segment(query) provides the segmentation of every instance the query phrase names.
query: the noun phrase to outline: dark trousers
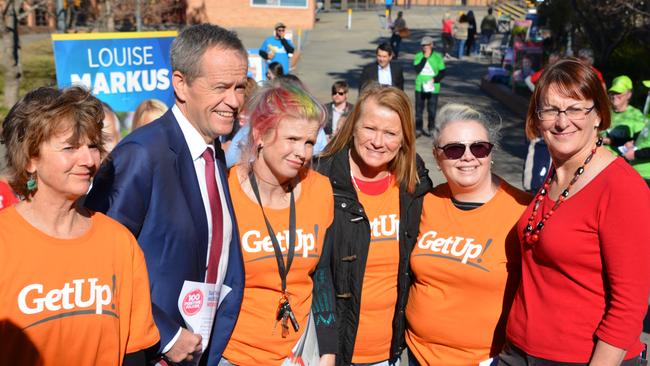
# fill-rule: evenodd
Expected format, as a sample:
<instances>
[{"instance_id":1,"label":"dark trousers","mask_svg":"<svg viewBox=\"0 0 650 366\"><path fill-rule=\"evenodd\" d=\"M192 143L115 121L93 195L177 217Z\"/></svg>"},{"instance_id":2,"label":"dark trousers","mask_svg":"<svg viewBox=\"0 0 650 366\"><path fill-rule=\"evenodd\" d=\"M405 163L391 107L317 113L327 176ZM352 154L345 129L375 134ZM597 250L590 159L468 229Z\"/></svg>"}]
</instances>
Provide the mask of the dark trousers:
<instances>
[{"instance_id":1,"label":"dark trousers","mask_svg":"<svg viewBox=\"0 0 650 366\"><path fill-rule=\"evenodd\" d=\"M527 354L522 350L509 343L507 343L499 356L499 361L498 366L587 366L587 363L574 363L560 362L548 360L531 356ZM642 366L647 365L647 361L639 358L640 357L636 357L622 362L620 366Z\"/></svg>"},{"instance_id":2,"label":"dark trousers","mask_svg":"<svg viewBox=\"0 0 650 366\"><path fill-rule=\"evenodd\" d=\"M442 33L443 50L445 55L449 54L453 51L454 45L454 40L451 34L449 33Z\"/></svg>"},{"instance_id":3,"label":"dark trousers","mask_svg":"<svg viewBox=\"0 0 650 366\"><path fill-rule=\"evenodd\" d=\"M416 131L420 131L423 130L423 115L425 103L427 110L427 117L428 125L427 130L432 131L435 126L435 117L437 109L438 95L439 94L420 92L415 91L415 110L416 108L415 117L415 123Z\"/></svg>"},{"instance_id":4,"label":"dark trousers","mask_svg":"<svg viewBox=\"0 0 650 366\"><path fill-rule=\"evenodd\" d=\"M492 30L484 30L482 33L482 43L488 44L491 40L494 33L494 31Z\"/></svg>"},{"instance_id":5,"label":"dark trousers","mask_svg":"<svg viewBox=\"0 0 650 366\"><path fill-rule=\"evenodd\" d=\"M390 39L390 43L393 50L393 54L395 59L397 59L399 54L399 51L402 39L400 35L397 33L393 33Z\"/></svg>"},{"instance_id":6,"label":"dark trousers","mask_svg":"<svg viewBox=\"0 0 650 366\"><path fill-rule=\"evenodd\" d=\"M465 45L465 54L466 56L470 56L473 52L473 48L475 47L475 39L476 33L469 32L471 33L468 34L468 38Z\"/></svg>"}]
</instances>

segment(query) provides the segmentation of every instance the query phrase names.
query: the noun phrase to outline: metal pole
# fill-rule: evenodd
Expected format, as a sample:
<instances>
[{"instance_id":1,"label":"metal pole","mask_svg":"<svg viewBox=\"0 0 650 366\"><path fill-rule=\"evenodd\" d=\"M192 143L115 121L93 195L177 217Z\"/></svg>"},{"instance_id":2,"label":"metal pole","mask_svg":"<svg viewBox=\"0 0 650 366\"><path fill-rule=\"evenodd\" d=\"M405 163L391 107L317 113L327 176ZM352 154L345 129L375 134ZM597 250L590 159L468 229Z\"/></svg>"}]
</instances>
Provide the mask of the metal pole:
<instances>
[{"instance_id":1,"label":"metal pole","mask_svg":"<svg viewBox=\"0 0 650 366\"><path fill-rule=\"evenodd\" d=\"M136 30L139 32L143 31L142 30L142 22L141 5L141 1L143 0L136 0Z\"/></svg>"},{"instance_id":2,"label":"metal pole","mask_svg":"<svg viewBox=\"0 0 650 366\"><path fill-rule=\"evenodd\" d=\"M57 0L56 3L56 12L57 30L62 31L64 31L66 26L65 21L65 15L64 17L65 12L64 8L63 3L64 0Z\"/></svg>"},{"instance_id":3,"label":"metal pole","mask_svg":"<svg viewBox=\"0 0 650 366\"><path fill-rule=\"evenodd\" d=\"M352 8L348 8L348 15L347 28L350 29L351 29L352 25Z\"/></svg>"},{"instance_id":4,"label":"metal pole","mask_svg":"<svg viewBox=\"0 0 650 366\"><path fill-rule=\"evenodd\" d=\"M386 28L387 29L391 28L390 27L390 11L387 9L385 9Z\"/></svg>"}]
</instances>

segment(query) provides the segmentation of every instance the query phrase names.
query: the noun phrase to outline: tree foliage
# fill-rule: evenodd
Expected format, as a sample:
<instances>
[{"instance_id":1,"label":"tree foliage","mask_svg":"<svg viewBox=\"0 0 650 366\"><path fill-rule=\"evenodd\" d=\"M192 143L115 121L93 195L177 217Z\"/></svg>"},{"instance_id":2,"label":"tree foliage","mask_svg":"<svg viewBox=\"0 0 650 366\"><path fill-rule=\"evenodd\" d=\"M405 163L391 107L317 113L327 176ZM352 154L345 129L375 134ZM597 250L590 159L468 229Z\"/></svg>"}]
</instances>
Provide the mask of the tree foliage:
<instances>
[{"instance_id":1,"label":"tree foliage","mask_svg":"<svg viewBox=\"0 0 650 366\"><path fill-rule=\"evenodd\" d=\"M4 73L3 104L6 106L11 106L17 102L20 83L22 76L22 68L20 59L19 36L18 29L20 16L19 11L22 4L22 0L8 0L2 4L2 15L0 18L0 38L1 42L0 53L0 72Z\"/></svg>"},{"instance_id":2,"label":"tree foliage","mask_svg":"<svg viewBox=\"0 0 650 366\"><path fill-rule=\"evenodd\" d=\"M571 0L571 4L584 36L588 39L593 49L596 60L606 65L613 51L627 39L640 37L646 40L650 38L650 1L644 0Z\"/></svg>"},{"instance_id":3,"label":"tree foliage","mask_svg":"<svg viewBox=\"0 0 650 366\"><path fill-rule=\"evenodd\" d=\"M636 39L641 40L650 39L650 0L547 0L540 7L540 16L546 20L546 25L552 31L556 48L560 48L565 44L569 34L573 35L574 44L579 46L583 43L587 43L593 50L597 66L608 67L611 56L615 49L625 42Z\"/></svg>"}]
</instances>

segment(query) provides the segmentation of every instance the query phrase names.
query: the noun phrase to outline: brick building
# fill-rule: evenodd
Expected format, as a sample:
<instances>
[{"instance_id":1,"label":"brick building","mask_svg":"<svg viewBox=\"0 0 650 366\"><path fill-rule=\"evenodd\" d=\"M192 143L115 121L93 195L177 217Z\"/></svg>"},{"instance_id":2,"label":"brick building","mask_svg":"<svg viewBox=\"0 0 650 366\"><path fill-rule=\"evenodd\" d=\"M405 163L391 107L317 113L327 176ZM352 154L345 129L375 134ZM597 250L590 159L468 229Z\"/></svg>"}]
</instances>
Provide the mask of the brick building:
<instances>
[{"instance_id":1,"label":"brick building","mask_svg":"<svg viewBox=\"0 0 650 366\"><path fill-rule=\"evenodd\" d=\"M274 24L281 21L287 24L290 29L312 29L315 22L316 0L213 0L209 1L201 0L186 0L188 21L197 20L218 24L225 27L251 27L272 29Z\"/></svg>"},{"instance_id":2,"label":"brick building","mask_svg":"<svg viewBox=\"0 0 650 366\"><path fill-rule=\"evenodd\" d=\"M272 28L276 22L281 21L293 29L310 29L314 27L317 0L139 0L142 6L143 22L145 26L159 24L208 22L227 27L245 27ZM82 16L90 20L102 18L102 13L106 11L106 7L109 3L116 22L121 22L126 18L131 23L135 22L134 13L136 0L63 0L64 4L74 4ZM56 0L24 0L23 8L34 8L27 12L24 22L28 27L39 26L55 28L56 24L53 15L56 11ZM489 6L496 0L396 0L395 5L399 7L407 5L418 6ZM360 9L374 9L383 7L385 0L322 0L324 10L343 10L349 7ZM6 1L0 0L0 4Z\"/></svg>"}]
</instances>

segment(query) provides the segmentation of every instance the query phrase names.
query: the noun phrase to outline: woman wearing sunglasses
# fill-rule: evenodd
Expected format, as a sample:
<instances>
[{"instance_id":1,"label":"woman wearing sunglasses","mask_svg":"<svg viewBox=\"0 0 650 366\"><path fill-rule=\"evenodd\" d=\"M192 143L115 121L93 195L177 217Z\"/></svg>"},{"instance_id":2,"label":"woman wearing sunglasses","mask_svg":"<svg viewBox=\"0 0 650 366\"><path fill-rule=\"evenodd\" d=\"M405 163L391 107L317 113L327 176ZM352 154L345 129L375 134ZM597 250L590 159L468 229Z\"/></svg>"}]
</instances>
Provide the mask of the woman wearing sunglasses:
<instances>
[{"instance_id":1,"label":"woman wearing sunglasses","mask_svg":"<svg viewBox=\"0 0 650 366\"><path fill-rule=\"evenodd\" d=\"M423 162L416 154L413 112L406 93L394 87L383 87L376 84L364 89L349 118L327 147L317 165L317 170L329 178L334 194L334 221L331 228L333 242L332 269L336 294L338 337L337 365L398 365L404 345L405 316L404 310L409 288L408 257L417 236L423 197L432 185Z\"/></svg>"},{"instance_id":2,"label":"woman wearing sunglasses","mask_svg":"<svg viewBox=\"0 0 650 366\"><path fill-rule=\"evenodd\" d=\"M498 138L498 128L488 115L467 105L447 104L440 111L436 119L438 125L433 132L435 160L448 182L438 186L424 198L419 237L411 255L410 263L413 278L406 310L408 325L406 339L410 352L410 365L476 365L497 355L503 346L505 335L505 321L519 278L518 244L514 225L530 200L529 196L513 187L491 172L492 150Z\"/></svg>"},{"instance_id":3,"label":"woman wearing sunglasses","mask_svg":"<svg viewBox=\"0 0 650 366\"><path fill-rule=\"evenodd\" d=\"M519 221L517 231L522 247L522 278L508 320L507 333L508 343L500 357L500 365L510 366L535 364L554 365L641 365L638 356L644 347L639 340L650 286L650 192L641 177L621 158L616 158L603 148L598 133L610 126L611 113L606 93L593 68L576 59L565 59L547 68L537 84L529 106L526 122L526 131L529 138L542 137L548 146L552 161L550 172L544 184Z\"/></svg>"}]
</instances>

